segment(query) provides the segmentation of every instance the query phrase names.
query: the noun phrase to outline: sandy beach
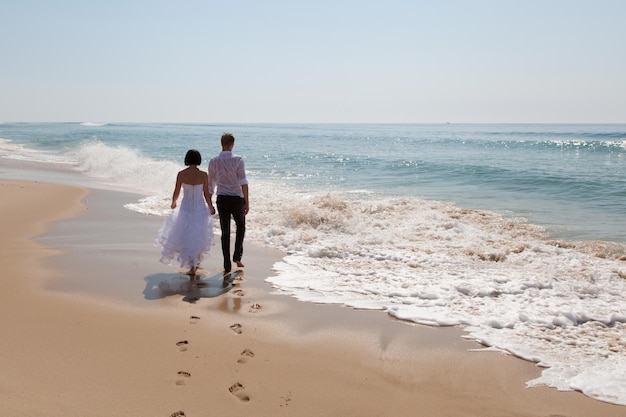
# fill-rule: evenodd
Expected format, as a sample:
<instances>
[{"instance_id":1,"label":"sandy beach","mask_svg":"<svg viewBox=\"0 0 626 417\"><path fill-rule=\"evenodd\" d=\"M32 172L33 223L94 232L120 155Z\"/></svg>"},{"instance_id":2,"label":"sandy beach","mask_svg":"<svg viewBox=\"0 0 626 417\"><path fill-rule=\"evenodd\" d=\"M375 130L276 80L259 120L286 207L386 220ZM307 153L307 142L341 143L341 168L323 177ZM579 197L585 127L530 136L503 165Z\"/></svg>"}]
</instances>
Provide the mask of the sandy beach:
<instances>
[{"instance_id":1,"label":"sandy beach","mask_svg":"<svg viewBox=\"0 0 626 417\"><path fill-rule=\"evenodd\" d=\"M382 312L306 303L274 293L264 279L272 274L272 265L281 258L281 253L246 243L245 269L232 286L222 288L219 249L203 264L208 274L195 283L158 262L159 252L151 243L162 220L123 209L124 193L13 179L0 179L1 262L3 287L0 302L0 409L3 415L38 416L343 416L626 416L626 408L597 401L576 392L560 392L551 388L525 388L525 382L538 376L540 371L534 364L495 352L477 352L480 346L463 339L461 329L417 326L393 320Z\"/></svg>"}]
</instances>

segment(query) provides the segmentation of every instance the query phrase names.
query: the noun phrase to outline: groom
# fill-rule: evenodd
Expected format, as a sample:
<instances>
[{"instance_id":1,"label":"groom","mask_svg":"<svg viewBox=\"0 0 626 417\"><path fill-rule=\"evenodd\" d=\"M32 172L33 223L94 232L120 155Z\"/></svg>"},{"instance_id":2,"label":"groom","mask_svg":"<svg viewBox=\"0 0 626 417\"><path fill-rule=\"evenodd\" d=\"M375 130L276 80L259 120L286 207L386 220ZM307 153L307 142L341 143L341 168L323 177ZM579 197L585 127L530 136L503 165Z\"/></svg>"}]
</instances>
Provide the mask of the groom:
<instances>
[{"instance_id":1,"label":"groom","mask_svg":"<svg viewBox=\"0 0 626 417\"><path fill-rule=\"evenodd\" d=\"M235 137L230 133L224 133L221 138L222 152L217 156L209 161L208 171L209 179L209 194L217 193L216 203L219 216L222 235L221 240L224 263L224 275L230 274L232 267L230 256L230 237L231 215L235 222L236 228L236 235L233 258L232 259L238 267L242 268L244 265L241 261L243 253L243 243L245 232L245 217L249 210L248 187L243 158L232 153L234 147Z\"/></svg>"}]
</instances>

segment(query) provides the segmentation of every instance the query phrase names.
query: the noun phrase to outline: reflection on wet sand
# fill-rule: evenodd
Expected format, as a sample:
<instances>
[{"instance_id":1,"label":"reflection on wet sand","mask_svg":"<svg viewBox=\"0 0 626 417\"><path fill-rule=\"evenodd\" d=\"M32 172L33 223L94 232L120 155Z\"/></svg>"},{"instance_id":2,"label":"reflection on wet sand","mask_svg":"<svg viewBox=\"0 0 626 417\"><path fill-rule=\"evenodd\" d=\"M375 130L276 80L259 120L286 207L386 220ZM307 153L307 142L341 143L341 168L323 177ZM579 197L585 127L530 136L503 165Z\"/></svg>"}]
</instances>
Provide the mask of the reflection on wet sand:
<instances>
[{"instance_id":1,"label":"reflection on wet sand","mask_svg":"<svg viewBox=\"0 0 626 417\"><path fill-rule=\"evenodd\" d=\"M208 277L196 275L192 276L180 274L155 274L145 277L146 286L143 292L145 299L150 300L159 299L174 295L183 295L183 301L194 303L202 298L211 298L219 296L232 290L241 279L243 275L243 271L237 271L224 278L223 273L218 273ZM238 297L233 299L225 299L224 309L227 311L238 311L241 306L241 301Z\"/></svg>"}]
</instances>

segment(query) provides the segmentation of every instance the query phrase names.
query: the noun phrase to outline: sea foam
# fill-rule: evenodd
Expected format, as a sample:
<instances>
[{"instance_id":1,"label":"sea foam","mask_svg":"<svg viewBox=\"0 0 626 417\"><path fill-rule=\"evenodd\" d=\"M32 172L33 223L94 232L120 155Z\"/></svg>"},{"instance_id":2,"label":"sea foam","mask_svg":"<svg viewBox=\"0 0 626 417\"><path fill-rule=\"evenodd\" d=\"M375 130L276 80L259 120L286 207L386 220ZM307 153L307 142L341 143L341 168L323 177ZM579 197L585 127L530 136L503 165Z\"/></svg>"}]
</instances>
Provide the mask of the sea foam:
<instances>
[{"instance_id":1,"label":"sea foam","mask_svg":"<svg viewBox=\"0 0 626 417\"><path fill-rule=\"evenodd\" d=\"M139 150L121 146L114 147L106 145L98 141L92 141L81 144L71 155L75 163L76 169L110 186L161 197L167 193L171 195L178 170L185 168L170 161L159 161L143 156ZM149 204L155 204L152 200Z\"/></svg>"},{"instance_id":2,"label":"sea foam","mask_svg":"<svg viewBox=\"0 0 626 417\"><path fill-rule=\"evenodd\" d=\"M66 157L66 156L37 150L12 141L13 140L0 138L0 158L6 158L15 160L37 162L63 164L72 164L72 159Z\"/></svg>"},{"instance_id":3,"label":"sea foam","mask_svg":"<svg viewBox=\"0 0 626 417\"><path fill-rule=\"evenodd\" d=\"M335 194L303 195L279 195L275 193L267 196L274 204L261 204L261 211L249 218L255 225L252 234L255 238L289 253L275 268L278 274L267 279L278 291L306 301L342 304L359 309L380 309L399 319L434 326L460 326L468 331L468 338L490 347L539 363L548 369L529 385L549 385L563 390L576 389L602 400L626 405L626 395L604 395L596 385L599 381L626 386L624 374L602 366L626 355L626 302L623 297L626 290L626 265L618 258L625 253L623 246L600 252L595 244L560 242L548 239L541 228L528 224L523 220L489 212L460 208L451 204L414 198L347 199ZM587 387L586 380L596 381Z\"/></svg>"}]
</instances>

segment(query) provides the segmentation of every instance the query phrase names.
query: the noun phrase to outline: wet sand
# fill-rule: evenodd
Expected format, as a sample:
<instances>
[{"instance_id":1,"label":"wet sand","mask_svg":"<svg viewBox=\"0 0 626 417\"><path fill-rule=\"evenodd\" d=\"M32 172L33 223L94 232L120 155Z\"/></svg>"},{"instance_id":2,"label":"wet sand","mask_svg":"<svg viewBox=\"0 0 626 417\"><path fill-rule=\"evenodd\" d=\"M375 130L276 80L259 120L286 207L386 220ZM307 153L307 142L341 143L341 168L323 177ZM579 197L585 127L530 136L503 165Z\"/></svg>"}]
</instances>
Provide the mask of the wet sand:
<instances>
[{"instance_id":1,"label":"wet sand","mask_svg":"<svg viewBox=\"0 0 626 417\"><path fill-rule=\"evenodd\" d=\"M0 178L0 191L3 196L0 206L0 238L3 291L0 297L0 393L2 415L43 416L173 416L415 416L626 416L626 407L599 402L576 392L562 392L549 388L525 388L525 382L540 374L536 365L496 352L475 352L480 346L463 339L460 329L418 326L397 321L378 311L358 311L340 306L305 303L277 293L264 281L282 254L247 242L244 257L245 269L230 286L222 287L219 247L203 265L208 274L195 282L158 262L159 250L151 244L162 219L133 213L121 207L134 199L123 193Z\"/></svg>"}]
</instances>

